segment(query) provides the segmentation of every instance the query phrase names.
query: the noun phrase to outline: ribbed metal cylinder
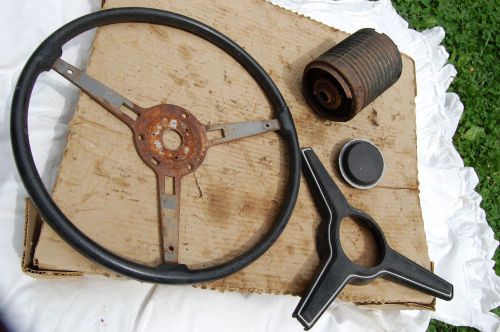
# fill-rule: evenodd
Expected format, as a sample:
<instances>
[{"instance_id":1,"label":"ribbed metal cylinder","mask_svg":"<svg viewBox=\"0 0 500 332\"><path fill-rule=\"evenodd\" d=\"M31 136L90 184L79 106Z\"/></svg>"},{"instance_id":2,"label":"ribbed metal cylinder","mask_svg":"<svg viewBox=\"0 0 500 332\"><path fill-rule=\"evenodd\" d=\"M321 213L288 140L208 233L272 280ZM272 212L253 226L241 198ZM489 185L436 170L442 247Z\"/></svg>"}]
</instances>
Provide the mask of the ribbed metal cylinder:
<instances>
[{"instance_id":1,"label":"ribbed metal cylinder","mask_svg":"<svg viewBox=\"0 0 500 332\"><path fill-rule=\"evenodd\" d=\"M306 100L313 110L321 116L334 121L349 121L366 106L390 87L399 79L402 71L402 60L398 48L390 38L384 34L379 34L375 30L366 28L358 31L336 45L319 57L308 64L305 69L302 80L303 92Z\"/></svg>"}]
</instances>

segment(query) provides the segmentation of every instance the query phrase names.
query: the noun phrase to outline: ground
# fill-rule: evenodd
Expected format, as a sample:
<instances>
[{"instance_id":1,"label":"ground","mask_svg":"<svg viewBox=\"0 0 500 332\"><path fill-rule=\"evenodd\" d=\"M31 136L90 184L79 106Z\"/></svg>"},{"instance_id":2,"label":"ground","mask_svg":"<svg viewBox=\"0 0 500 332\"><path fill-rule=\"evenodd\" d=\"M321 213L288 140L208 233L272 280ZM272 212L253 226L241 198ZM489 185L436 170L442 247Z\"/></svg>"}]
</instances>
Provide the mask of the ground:
<instances>
[{"instance_id":1,"label":"ground","mask_svg":"<svg viewBox=\"0 0 500 332\"><path fill-rule=\"evenodd\" d=\"M476 189L483 198L482 207L486 213L488 222L493 229L497 240L500 236L500 206L499 202L500 192L500 102L500 70L498 69L500 49L500 37L498 33L500 26L500 13L498 0L489 1L481 0L476 1L472 0L403 0L392 2L399 14L409 22L410 27L420 31L436 26L442 26L447 33L443 43L450 55L449 62L454 65L458 73L449 90L459 95L465 109L454 138L454 143L466 166L474 167L479 177L480 181ZM428 331L473 331L473 328L456 327L433 320L429 327ZM500 273L500 252L497 248L494 258L496 263L495 269L498 276ZM494 311L498 316L500 312L498 307Z\"/></svg>"}]
</instances>

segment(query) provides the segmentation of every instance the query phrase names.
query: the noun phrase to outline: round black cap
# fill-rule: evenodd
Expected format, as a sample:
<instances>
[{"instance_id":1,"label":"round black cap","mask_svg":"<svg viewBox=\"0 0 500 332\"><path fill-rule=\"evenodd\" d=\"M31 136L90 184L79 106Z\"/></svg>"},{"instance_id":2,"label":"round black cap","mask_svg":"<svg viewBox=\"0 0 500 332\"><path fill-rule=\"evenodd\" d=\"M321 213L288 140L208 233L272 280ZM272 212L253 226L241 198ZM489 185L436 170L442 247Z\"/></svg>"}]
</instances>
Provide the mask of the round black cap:
<instances>
[{"instance_id":1,"label":"round black cap","mask_svg":"<svg viewBox=\"0 0 500 332\"><path fill-rule=\"evenodd\" d=\"M384 160L380 150L370 141L362 140L353 140L344 145L339 158L340 168L342 174L347 182L357 188L366 189L373 187L382 177L384 169Z\"/></svg>"}]
</instances>

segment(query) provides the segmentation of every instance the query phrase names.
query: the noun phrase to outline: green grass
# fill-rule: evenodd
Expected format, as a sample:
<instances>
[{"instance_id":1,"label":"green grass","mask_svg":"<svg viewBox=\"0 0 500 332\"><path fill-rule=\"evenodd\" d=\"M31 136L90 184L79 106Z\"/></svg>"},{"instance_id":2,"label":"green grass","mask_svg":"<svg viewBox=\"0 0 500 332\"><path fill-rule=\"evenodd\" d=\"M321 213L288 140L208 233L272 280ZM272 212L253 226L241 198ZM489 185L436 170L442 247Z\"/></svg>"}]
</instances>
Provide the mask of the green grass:
<instances>
[{"instance_id":1,"label":"green grass","mask_svg":"<svg viewBox=\"0 0 500 332\"><path fill-rule=\"evenodd\" d=\"M458 94L465 107L458 129L454 137L454 143L466 166L474 167L481 181L476 189L483 197L482 208L486 211L487 219L494 231L497 240L500 236L500 147L500 72L499 68L500 40L500 16L500 1L468 0L404 0L392 2L398 13L408 21L411 28L422 30L441 25L447 33L443 43L450 55L449 62L453 64L458 73L449 90ZM431 321L428 331L473 331L474 329L448 325L438 321ZM497 250L494 257L496 263L495 272L500 276L500 251ZM498 316L500 312L498 307L494 311Z\"/></svg>"}]
</instances>

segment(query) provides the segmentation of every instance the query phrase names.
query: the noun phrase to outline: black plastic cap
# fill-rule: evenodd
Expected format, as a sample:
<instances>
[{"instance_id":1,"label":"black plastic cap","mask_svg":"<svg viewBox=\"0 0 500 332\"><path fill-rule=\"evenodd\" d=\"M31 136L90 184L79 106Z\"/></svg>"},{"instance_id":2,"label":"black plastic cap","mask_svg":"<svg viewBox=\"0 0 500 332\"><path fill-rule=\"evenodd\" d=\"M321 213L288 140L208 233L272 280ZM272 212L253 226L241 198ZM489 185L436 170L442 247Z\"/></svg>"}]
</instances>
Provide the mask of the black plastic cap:
<instances>
[{"instance_id":1,"label":"black plastic cap","mask_svg":"<svg viewBox=\"0 0 500 332\"><path fill-rule=\"evenodd\" d=\"M379 182L383 175L385 166L383 156L378 147L370 141L358 139L357 140L353 140L344 145L339 156L339 167L342 175L346 181L354 187L361 189L368 189L373 187Z\"/></svg>"}]
</instances>

